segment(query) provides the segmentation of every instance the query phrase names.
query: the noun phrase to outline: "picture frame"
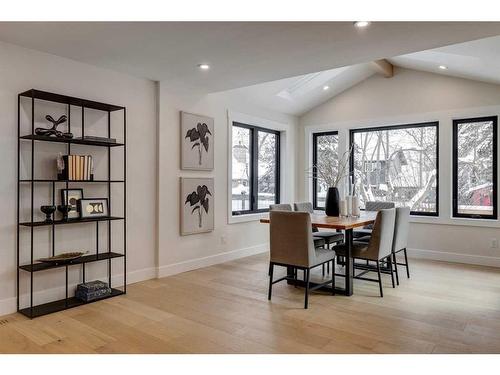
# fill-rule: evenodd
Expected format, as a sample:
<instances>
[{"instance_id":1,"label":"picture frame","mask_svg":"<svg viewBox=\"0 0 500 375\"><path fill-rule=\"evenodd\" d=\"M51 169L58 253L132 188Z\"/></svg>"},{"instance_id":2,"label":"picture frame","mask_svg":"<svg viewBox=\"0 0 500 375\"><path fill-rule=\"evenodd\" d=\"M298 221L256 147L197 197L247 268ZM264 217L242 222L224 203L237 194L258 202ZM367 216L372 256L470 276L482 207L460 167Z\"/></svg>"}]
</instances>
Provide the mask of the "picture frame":
<instances>
[{"instance_id":1,"label":"picture frame","mask_svg":"<svg viewBox=\"0 0 500 375\"><path fill-rule=\"evenodd\" d=\"M214 119L206 116L189 113L180 111L181 123L181 169L187 170L210 171L214 169L214 138L215 134Z\"/></svg>"},{"instance_id":2,"label":"picture frame","mask_svg":"<svg viewBox=\"0 0 500 375\"><path fill-rule=\"evenodd\" d=\"M108 198L83 198L78 201L78 205L80 214L80 218L84 219L88 218L99 217L105 217L109 216Z\"/></svg>"},{"instance_id":3,"label":"picture frame","mask_svg":"<svg viewBox=\"0 0 500 375\"><path fill-rule=\"evenodd\" d=\"M202 177L198 178L188 177L180 177L180 235L187 235L211 232L214 230L214 214L215 210L214 201L215 194L214 185L214 178Z\"/></svg>"},{"instance_id":4,"label":"picture frame","mask_svg":"<svg viewBox=\"0 0 500 375\"><path fill-rule=\"evenodd\" d=\"M60 193L61 193L61 205L67 205L71 206L71 211L68 212L68 218L73 219L80 218L80 214L79 210L78 201L84 198L83 192L83 188L70 188L66 189L61 189Z\"/></svg>"}]
</instances>

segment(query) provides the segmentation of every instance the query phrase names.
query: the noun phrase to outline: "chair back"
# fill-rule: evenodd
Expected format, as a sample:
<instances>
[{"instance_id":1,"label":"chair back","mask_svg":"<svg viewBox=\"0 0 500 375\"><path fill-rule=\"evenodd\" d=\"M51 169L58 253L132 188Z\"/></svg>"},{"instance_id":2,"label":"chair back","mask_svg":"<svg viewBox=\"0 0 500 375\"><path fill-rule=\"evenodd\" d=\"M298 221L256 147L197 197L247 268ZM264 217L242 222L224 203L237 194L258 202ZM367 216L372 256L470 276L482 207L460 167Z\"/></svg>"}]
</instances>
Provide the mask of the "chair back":
<instances>
[{"instance_id":1,"label":"chair back","mask_svg":"<svg viewBox=\"0 0 500 375\"><path fill-rule=\"evenodd\" d=\"M312 233L311 219L309 213L302 212L270 211L270 256L271 262L289 265L308 267L314 263L315 257L315 251Z\"/></svg>"},{"instance_id":2,"label":"chair back","mask_svg":"<svg viewBox=\"0 0 500 375\"><path fill-rule=\"evenodd\" d=\"M389 209L385 209L378 211L373 228L369 244L364 256L368 259L377 260L384 258L392 253L392 249L394 236L395 221L396 213L394 208Z\"/></svg>"},{"instance_id":3,"label":"chair back","mask_svg":"<svg viewBox=\"0 0 500 375\"><path fill-rule=\"evenodd\" d=\"M269 206L270 211L292 211L292 207L291 204L273 204Z\"/></svg>"},{"instance_id":4,"label":"chair back","mask_svg":"<svg viewBox=\"0 0 500 375\"><path fill-rule=\"evenodd\" d=\"M397 251L407 248L409 229L410 208L406 207L397 207L396 210L396 215L394 235L393 246L393 251Z\"/></svg>"},{"instance_id":5,"label":"chair back","mask_svg":"<svg viewBox=\"0 0 500 375\"><path fill-rule=\"evenodd\" d=\"M388 209L395 208L395 203L393 202L373 201L367 201L365 204L365 210L368 211L378 211L384 209Z\"/></svg>"},{"instance_id":6,"label":"chair back","mask_svg":"<svg viewBox=\"0 0 500 375\"><path fill-rule=\"evenodd\" d=\"M301 202L299 203L294 203L294 210L297 211L303 212L314 213L314 211L312 203L308 202Z\"/></svg>"}]
</instances>

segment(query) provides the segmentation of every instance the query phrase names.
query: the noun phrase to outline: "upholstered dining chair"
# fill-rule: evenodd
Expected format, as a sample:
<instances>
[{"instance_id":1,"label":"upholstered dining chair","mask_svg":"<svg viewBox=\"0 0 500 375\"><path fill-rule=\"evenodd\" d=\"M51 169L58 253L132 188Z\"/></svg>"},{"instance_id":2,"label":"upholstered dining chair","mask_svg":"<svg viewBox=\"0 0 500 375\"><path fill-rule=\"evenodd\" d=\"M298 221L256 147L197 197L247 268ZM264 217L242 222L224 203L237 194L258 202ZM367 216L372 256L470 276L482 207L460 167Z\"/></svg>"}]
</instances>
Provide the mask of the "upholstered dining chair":
<instances>
[{"instance_id":1,"label":"upholstered dining chair","mask_svg":"<svg viewBox=\"0 0 500 375\"><path fill-rule=\"evenodd\" d=\"M395 209L391 208L378 211L373 227L372 234L368 243L353 241L352 258L376 262L376 268L368 265L356 265L355 269L363 269L363 272L353 278L373 282L378 282L380 291L380 296L383 297L383 291L381 273L387 273L391 275L392 285L395 288L394 275L394 271L392 266L394 233L396 213ZM345 244L333 247L337 255L346 256ZM365 278L363 275L372 271L377 271L378 279ZM388 269L381 269L381 264L388 264Z\"/></svg>"},{"instance_id":2,"label":"upholstered dining chair","mask_svg":"<svg viewBox=\"0 0 500 375\"><path fill-rule=\"evenodd\" d=\"M397 207L396 210L396 215L394 235L393 246L393 255L396 278L396 281L399 286L399 276L397 266L400 265L406 267L407 277L410 278L409 267L408 263L407 250L409 228L410 208L406 207ZM397 254L402 251L404 255L404 263L398 263L397 258Z\"/></svg>"},{"instance_id":3,"label":"upholstered dining chair","mask_svg":"<svg viewBox=\"0 0 500 375\"><path fill-rule=\"evenodd\" d=\"M269 206L270 211L292 211L292 205L290 204L273 204ZM325 239L319 236L313 236L314 243L316 247L324 247L326 243Z\"/></svg>"},{"instance_id":4,"label":"upholstered dining chair","mask_svg":"<svg viewBox=\"0 0 500 375\"><path fill-rule=\"evenodd\" d=\"M365 204L365 211L378 211L384 209L388 209L395 208L395 202L387 202L367 201ZM353 231L353 237L359 241L368 242L371 234L373 225L369 225L362 228Z\"/></svg>"},{"instance_id":5,"label":"upholstered dining chair","mask_svg":"<svg viewBox=\"0 0 500 375\"><path fill-rule=\"evenodd\" d=\"M302 269L305 274L305 293L304 308L308 309L308 304L309 292L332 283L332 295L335 291L335 273L333 272L330 280L310 287L310 273L311 269L329 262L334 262L335 254L332 250L318 248L314 247L311 219L310 214L303 212L270 211L270 255L269 274L270 278L269 283L268 300L271 300L272 290L272 285L284 280L291 280L298 281L295 272L293 278L288 275L273 281L274 266L292 267L296 269Z\"/></svg>"},{"instance_id":6,"label":"upholstered dining chair","mask_svg":"<svg viewBox=\"0 0 500 375\"><path fill-rule=\"evenodd\" d=\"M344 237L342 233L334 231L321 231L317 228L313 226L313 234L314 238L322 238L325 242L326 247L330 249L330 245L343 241ZM313 214L314 212L313 206L311 202L300 202L298 203L294 203L294 207L295 211L306 212ZM322 271L324 277L325 274L325 268L323 264ZM329 265L327 263L327 272L330 273Z\"/></svg>"}]
</instances>

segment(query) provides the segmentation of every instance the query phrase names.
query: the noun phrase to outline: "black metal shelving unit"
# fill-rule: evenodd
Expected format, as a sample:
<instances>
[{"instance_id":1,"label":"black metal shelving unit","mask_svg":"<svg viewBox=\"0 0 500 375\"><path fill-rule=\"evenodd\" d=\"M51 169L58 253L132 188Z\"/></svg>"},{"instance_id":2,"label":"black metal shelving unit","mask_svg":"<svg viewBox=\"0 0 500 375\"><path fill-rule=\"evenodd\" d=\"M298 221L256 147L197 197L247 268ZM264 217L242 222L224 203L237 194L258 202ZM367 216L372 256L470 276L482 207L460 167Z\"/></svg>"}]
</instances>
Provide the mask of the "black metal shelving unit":
<instances>
[{"instance_id":1,"label":"black metal shelving unit","mask_svg":"<svg viewBox=\"0 0 500 375\"><path fill-rule=\"evenodd\" d=\"M86 264L94 262L107 261L108 265L107 269L108 283L112 290L112 294L98 300L125 294L127 281L126 272L126 142L126 107L119 106L32 89L18 95L18 152L17 218L17 311L30 318L48 314L82 305L87 303L69 296L68 274L69 268L78 266L82 267L82 282L86 282ZM50 184L52 195L52 205L56 205L56 185L63 185L66 190L76 183L106 184L110 216L112 211L111 184L123 184L123 216L113 216L83 219L55 220L51 222L33 220L35 209L34 204L35 184ZM109 143L100 141L80 139L67 139L35 135L35 104L38 100L58 103L67 105L68 127L68 132L71 132L71 107L81 107L81 137L85 136L85 108L107 112L107 137L111 139L111 113L117 111L123 111L123 143ZM67 155L71 154L71 145L75 144L97 147L103 147L107 149L107 179L86 181L77 180L35 179L35 146L37 142L53 142L66 144ZM69 263L58 264L36 263L34 257L34 227L48 227L52 232L52 255L56 254L56 245L55 241L56 227L69 224L94 223L96 227L96 243L93 252ZM64 299L38 305L34 305L33 287L35 274L40 271L44 271L58 268L65 268L65 284L66 294ZM111 180L111 149L120 146L123 150L123 179ZM31 100L31 134L21 136L21 101L23 97ZM21 142L29 142L31 146L31 164L28 178L20 178ZM30 185L30 220L26 222L21 222L20 215L21 189L22 185ZM112 221L123 221L123 252L112 252ZM30 302L28 307L20 307L20 280L21 272L29 273L30 281ZM112 259L123 259L123 285L121 289L112 287ZM20 238L24 231L29 231L30 237L30 263L20 265ZM101 250L99 240L99 222L107 222L107 250Z\"/></svg>"}]
</instances>

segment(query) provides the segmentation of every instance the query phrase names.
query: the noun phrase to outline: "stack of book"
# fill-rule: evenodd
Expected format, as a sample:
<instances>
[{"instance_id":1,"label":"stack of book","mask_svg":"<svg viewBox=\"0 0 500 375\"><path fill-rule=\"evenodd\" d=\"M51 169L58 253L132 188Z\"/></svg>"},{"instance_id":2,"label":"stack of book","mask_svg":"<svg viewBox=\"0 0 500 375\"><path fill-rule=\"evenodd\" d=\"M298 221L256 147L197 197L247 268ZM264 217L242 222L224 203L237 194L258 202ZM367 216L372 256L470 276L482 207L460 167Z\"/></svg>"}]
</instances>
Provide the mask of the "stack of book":
<instances>
[{"instance_id":1,"label":"stack of book","mask_svg":"<svg viewBox=\"0 0 500 375\"><path fill-rule=\"evenodd\" d=\"M64 164L64 168L59 178L63 180L93 180L93 161L92 156L88 155L64 155L63 158Z\"/></svg>"},{"instance_id":2,"label":"stack of book","mask_svg":"<svg viewBox=\"0 0 500 375\"><path fill-rule=\"evenodd\" d=\"M89 302L110 295L112 291L111 290L107 283L98 280L80 284L77 285L76 295L76 299L77 298L85 302Z\"/></svg>"}]
</instances>

